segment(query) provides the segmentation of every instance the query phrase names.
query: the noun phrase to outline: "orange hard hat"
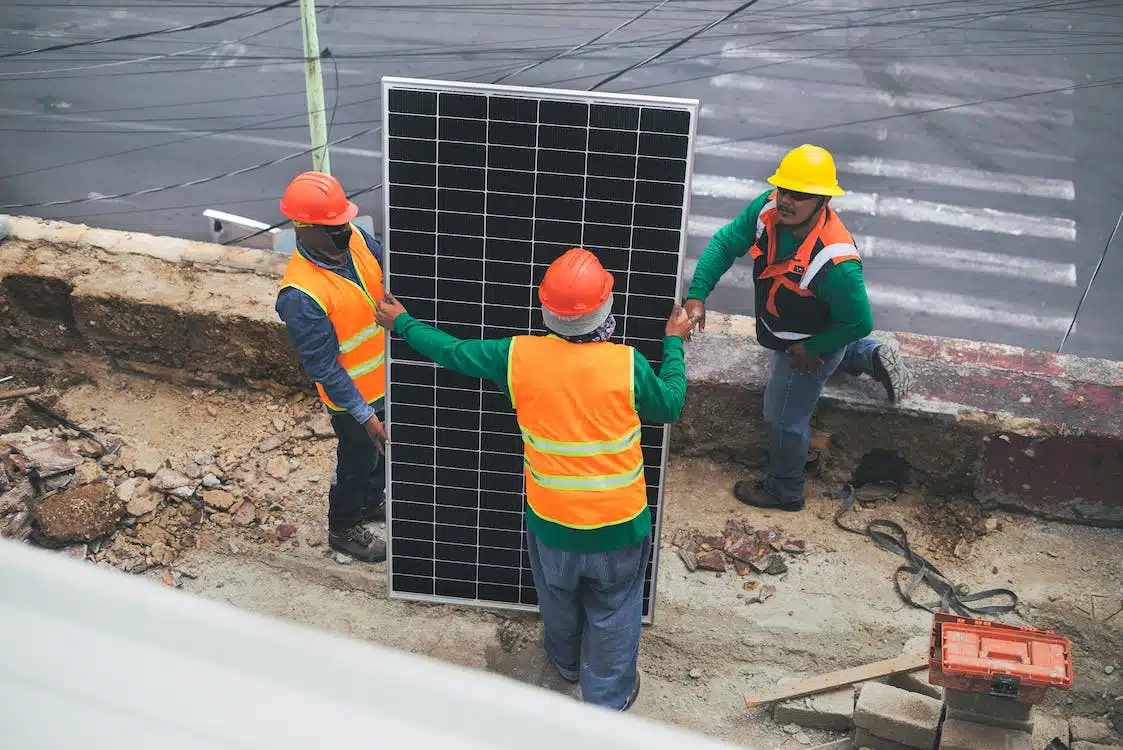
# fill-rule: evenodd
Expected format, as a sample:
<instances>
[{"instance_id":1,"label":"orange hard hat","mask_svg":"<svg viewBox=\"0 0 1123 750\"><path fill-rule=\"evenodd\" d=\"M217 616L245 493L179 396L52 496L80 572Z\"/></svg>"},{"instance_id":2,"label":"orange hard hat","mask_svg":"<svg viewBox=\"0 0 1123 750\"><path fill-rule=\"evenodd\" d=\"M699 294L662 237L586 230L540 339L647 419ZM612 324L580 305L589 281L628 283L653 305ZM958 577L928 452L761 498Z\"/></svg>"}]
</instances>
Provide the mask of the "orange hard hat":
<instances>
[{"instance_id":1,"label":"orange hard hat","mask_svg":"<svg viewBox=\"0 0 1123 750\"><path fill-rule=\"evenodd\" d=\"M296 176L289 184L280 202L281 212L288 218L305 224L336 225L348 224L358 213L358 207L348 199L339 181L330 175L321 172L309 171Z\"/></svg>"},{"instance_id":2,"label":"orange hard hat","mask_svg":"<svg viewBox=\"0 0 1123 750\"><path fill-rule=\"evenodd\" d=\"M555 260L548 268L538 291L538 297L544 308L560 318L573 318L589 314L597 310L607 301L613 290L613 276L605 270L594 253L582 248L572 248Z\"/></svg>"}]
</instances>

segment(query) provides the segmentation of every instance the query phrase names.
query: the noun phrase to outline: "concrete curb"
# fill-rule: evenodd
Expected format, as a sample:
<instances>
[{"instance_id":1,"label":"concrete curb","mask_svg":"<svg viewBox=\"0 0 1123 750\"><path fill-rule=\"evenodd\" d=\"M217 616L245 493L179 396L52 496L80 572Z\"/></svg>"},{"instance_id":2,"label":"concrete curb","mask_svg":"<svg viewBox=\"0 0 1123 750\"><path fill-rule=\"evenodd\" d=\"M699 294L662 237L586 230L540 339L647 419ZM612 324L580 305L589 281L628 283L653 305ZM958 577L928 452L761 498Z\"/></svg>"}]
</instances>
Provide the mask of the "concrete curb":
<instances>
[{"instance_id":1,"label":"concrete curb","mask_svg":"<svg viewBox=\"0 0 1123 750\"><path fill-rule=\"evenodd\" d=\"M867 379L838 375L829 384L814 421L817 430L826 434L833 478L843 481L864 454L876 448L898 451L910 468L912 479L938 491L972 494L983 502L1061 520L1123 527L1123 498L1115 492L1123 473L1123 363L915 334L877 332L877 338L897 346L914 376L913 392L901 405L889 406L879 385ZM309 386L273 307L277 283L288 259L267 251L108 230L26 217L0 217L10 223L10 237L0 244L0 350L45 361L58 360L61 353L107 357L117 366L183 382L308 390ZM687 345L689 389L683 417L671 432L673 452L751 462L761 450L761 396L767 382L771 353L756 344L752 317L710 313L707 329Z\"/></svg>"},{"instance_id":2,"label":"concrete curb","mask_svg":"<svg viewBox=\"0 0 1123 750\"><path fill-rule=\"evenodd\" d=\"M92 228L86 225L40 219L33 217L0 215L0 220L10 223L9 239L34 243L39 242L80 246L84 245L111 253L133 254L174 263L187 263L249 271L279 278L283 273L288 257L268 251L254 248L228 246L149 234Z\"/></svg>"}]
</instances>

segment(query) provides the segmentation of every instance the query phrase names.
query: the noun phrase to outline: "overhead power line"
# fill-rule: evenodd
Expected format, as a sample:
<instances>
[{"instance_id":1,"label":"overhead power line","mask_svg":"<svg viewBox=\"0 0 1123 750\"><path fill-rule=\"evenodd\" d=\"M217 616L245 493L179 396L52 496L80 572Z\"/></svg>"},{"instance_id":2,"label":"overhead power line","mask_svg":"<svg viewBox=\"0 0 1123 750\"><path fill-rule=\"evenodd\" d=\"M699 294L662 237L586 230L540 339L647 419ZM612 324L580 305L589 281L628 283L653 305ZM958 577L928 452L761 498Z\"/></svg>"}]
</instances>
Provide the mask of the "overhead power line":
<instances>
[{"instance_id":1,"label":"overhead power line","mask_svg":"<svg viewBox=\"0 0 1123 750\"><path fill-rule=\"evenodd\" d=\"M6 53L0 53L0 59L5 59L81 47L124 41L134 40L154 36L185 32L214 27L231 22L257 16L287 6L295 5L300 0L282 0L274 4L237 14L207 21L191 24L145 32L139 32L93 40L86 40L55 45L28 50Z\"/></svg>"}]
</instances>

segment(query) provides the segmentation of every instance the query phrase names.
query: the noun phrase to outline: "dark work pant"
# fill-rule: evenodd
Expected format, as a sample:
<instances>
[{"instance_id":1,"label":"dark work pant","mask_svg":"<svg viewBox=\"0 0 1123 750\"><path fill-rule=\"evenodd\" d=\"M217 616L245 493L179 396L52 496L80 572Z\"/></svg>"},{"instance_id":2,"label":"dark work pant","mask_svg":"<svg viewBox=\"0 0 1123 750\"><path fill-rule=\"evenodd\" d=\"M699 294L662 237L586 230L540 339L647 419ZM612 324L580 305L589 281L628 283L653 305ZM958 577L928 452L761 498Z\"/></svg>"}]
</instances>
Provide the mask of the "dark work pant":
<instances>
[{"instance_id":1,"label":"dark work pant","mask_svg":"<svg viewBox=\"0 0 1123 750\"><path fill-rule=\"evenodd\" d=\"M364 508L374 508L383 502L386 481L384 457L378 450L363 425L359 424L349 413L332 413L331 418L333 428L338 438L336 471L329 493L328 521L330 531L343 531L361 522ZM383 415L375 414L380 420Z\"/></svg>"}]
</instances>

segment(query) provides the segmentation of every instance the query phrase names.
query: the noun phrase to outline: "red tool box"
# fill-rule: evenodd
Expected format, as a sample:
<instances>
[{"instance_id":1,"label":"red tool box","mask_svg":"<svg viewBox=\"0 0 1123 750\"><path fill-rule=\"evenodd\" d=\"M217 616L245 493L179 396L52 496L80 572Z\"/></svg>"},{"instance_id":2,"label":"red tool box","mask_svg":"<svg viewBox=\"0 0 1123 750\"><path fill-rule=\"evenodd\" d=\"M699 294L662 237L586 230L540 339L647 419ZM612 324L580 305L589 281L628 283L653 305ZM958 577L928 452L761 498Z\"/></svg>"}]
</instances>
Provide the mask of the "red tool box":
<instances>
[{"instance_id":1,"label":"red tool box","mask_svg":"<svg viewBox=\"0 0 1123 750\"><path fill-rule=\"evenodd\" d=\"M981 693L1022 703L1040 703L1049 688L1069 689L1073 681L1071 641L1052 632L945 614L935 614L929 652L929 683L960 691Z\"/></svg>"}]
</instances>

